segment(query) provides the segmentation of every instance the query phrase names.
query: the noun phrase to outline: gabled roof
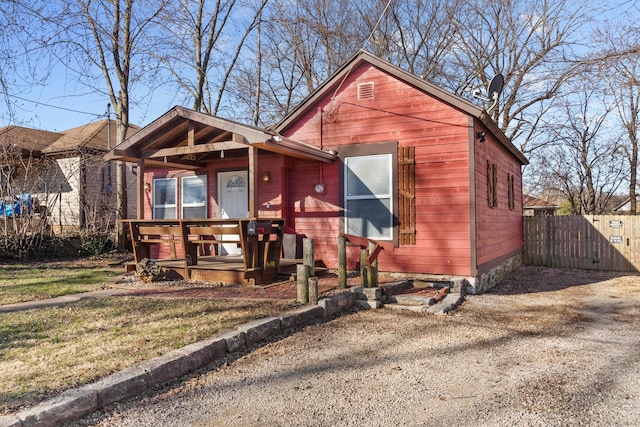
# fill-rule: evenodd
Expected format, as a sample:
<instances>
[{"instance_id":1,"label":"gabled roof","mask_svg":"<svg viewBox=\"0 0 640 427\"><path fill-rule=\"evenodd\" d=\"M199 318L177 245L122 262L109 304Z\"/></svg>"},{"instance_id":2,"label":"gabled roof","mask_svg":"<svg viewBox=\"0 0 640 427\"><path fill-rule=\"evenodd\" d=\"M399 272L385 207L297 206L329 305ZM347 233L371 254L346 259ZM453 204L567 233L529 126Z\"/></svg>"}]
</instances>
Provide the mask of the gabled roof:
<instances>
[{"instance_id":1,"label":"gabled roof","mask_svg":"<svg viewBox=\"0 0 640 427\"><path fill-rule=\"evenodd\" d=\"M8 126L0 129L0 145L12 144L21 148L23 156L33 156L37 157L44 154L50 155L64 153L81 149L88 149L100 151L107 151L109 143L109 137L115 141L116 129L115 121L106 119L97 122L91 123L61 132L53 132L17 126ZM129 130L130 134L140 129L137 125L130 125ZM110 122L109 131L107 125Z\"/></svg>"},{"instance_id":2,"label":"gabled roof","mask_svg":"<svg viewBox=\"0 0 640 427\"><path fill-rule=\"evenodd\" d=\"M20 148L23 156L27 156L32 155L36 157L41 155L44 150L51 144L63 135L60 133L47 131L11 125L6 127L0 128L0 146L7 147L5 146L14 145Z\"/></svg>"},{"instance_id":3,"label":"gabled roof","mask_svg":"<svg viewBox=\"0 0 640 427\"><path fill-rule=\"evenodd\" d=\"M367 63L404 82L452 106L481 121L503 146L508 150L523 164L528 164L526 157L519 151L499 128L484 109L439 87L420 78L411 73L396 66L364 50L359 50L355 55L339 68L336 72L309 95L278 124L273 127L278 132L283 132L299 118L315 107L317 103L329 93L339 87L352 70L363 64Z\"/></svg>"},{"instance_id":4,"label":"gabled roof","mask_svg":"<svg viewBox=\"0 0 640 427\"><path fill-rule=\"evenodd\" d=\"M106 155L107 159L135 162L143 158L146 164L193 169L203 167L205 161L220 158L223 152L225 157L242 156L246 155L245 150L250 146L256 146L261 149L287 155L293 157L329 162L336 158L335 154L320 150L319 148L283 137L273 132L181 107L176 106L129 138Z\"/></svg>"},{"instance_id":5,"label":"gabled roof","mask_svg":"<svg viewBox=\"0 0 640 427\"><path fill-rule=\"evenodd\" d=\"M105 119L100 121L91 123L67 130L62 133L62 136L43 150L44 153L51 154L65 152L80 149L91 149L101 151L106 151L111 148L110 145L115 145L116 131L116 125L115 121ZM138 126L130 125L128 131L130 135L141 129Z\"/></svg>"},{"instance_id":6,"label":"gabled roof","mask_svg":"<svg viewBox=\"0 0 640 427\"><path fill-rule=\"evenodd\" d=\"M556 209L560 207L558 205L542 199L529 195L525 195L523 201L523 208L528 209Z\"/></svg>"}]
</instances>

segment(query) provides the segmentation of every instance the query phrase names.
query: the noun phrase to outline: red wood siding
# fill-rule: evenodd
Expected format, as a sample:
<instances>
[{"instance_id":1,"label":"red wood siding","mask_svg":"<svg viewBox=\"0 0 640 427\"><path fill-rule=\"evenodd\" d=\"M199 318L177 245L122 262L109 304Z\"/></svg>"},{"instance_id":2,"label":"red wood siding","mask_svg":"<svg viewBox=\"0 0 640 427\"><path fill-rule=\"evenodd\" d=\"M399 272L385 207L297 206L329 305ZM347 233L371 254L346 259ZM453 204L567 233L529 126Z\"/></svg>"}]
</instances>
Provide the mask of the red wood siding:
<instances>
[{"instance_id":1,"label":"red wood siding","mask_svg":"<svg viewBox=\"0 0 640 427\"><path fill-rule=\"evenodd\" d=\"M487 131L486 141L482 143L476 140L474 149L476 184L476 240L477 262L480 272L484 272L491 267L492 260L500 259L521 249L523 245L522 200L521 165L517 160L508 154L507 150L493 139ZM495 164L497 169L497 207L490 208L487 199L487 161ZM508 198L508 174L514 175L514 209L509 209ZM479 126L477 131L486 131Z\"/></svg>"},{"instance_id":2,"label":"red wood siding","mask_svg":"<svg viewBox=\"0 0 640 427\"><path fill-rule=\"evenodd\" d=\"M344 145L397 141L399 146L416 146L416 190L417 204L416 245L402 246L392 251L383 251L379 258L381 271L398 271L418 273L470 275L470 229L468 120L465 114L371 66L364 66L353 71L341 86L332 102L333 89L317 106L322 109L322 133L320 129L321 117L318 108L314 109L287 130L286 135L302 141L338 151ZM297 232L315 239L316 258L322 260L330 267L337 266L337 236L340 232L339 212L341 204L339 184L340 162L324 167L322 174L327 190L325 195L315 195L312 184L320 179L320 165L310 162L295 162L292 168L289 190L292 202L296 203L295 228ZM374 81L375 100L357 101L357 83ZM349 249L349 267L354 269L358 260L357 249Z\"/></svg>"}]
</instances>

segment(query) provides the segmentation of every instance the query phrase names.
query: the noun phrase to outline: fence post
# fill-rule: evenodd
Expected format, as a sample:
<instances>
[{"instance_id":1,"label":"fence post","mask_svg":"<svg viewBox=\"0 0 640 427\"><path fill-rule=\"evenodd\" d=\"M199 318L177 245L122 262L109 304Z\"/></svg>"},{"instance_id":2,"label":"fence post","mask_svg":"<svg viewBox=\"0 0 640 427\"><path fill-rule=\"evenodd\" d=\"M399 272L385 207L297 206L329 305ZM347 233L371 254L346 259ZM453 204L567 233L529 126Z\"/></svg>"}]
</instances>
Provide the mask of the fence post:
<instances>
[{"instance_id":1,"label":"fence post","mask_svg":"<svg viewBox=\"0 0 640 427\"><path fill-rule=\"evenodd\" d=\"M370 287L378 287L378 259L376 255L376 257L368 268L368 283ZM372 242L369 242L369 253L373 253L375 249L376 244Z\"/></svg>"},{"instance_id":2,"label":"fence post","mask_svg":"<svg viewBox=\"0 0 640 427\"><path fill-rule=\"evenodd\" d=\"M304 238L303 241L303 264L309 268L309 277L315 276L315 270L314 247L314 239Z\"/></svg>"},{"instance_id":3,"label":"fence post","mask_svg":"<svg viewBox=\"0 0 640 427\"><path fill-rule=\"evenodd\" d=\"M361 249L360 254L360 267L361 285L366 288L370 286L368 280L369 274L368 259L369 253L368 249Z\"/></svg>"},{"instance_id":4,"label":"fence post","mask_svg":"<svg viewBox=\"0 0 640 427\"><path fill-rule=\"evenodd\" d=\"M309 301L309 286L308 288L309 271L307 266L303 264L297 264L297 302L303 304L307 304Z\"/></svg>"},{"instance_id":5,"label":"fence post","mask_svg":"<svg viewBox=\"0 0 640 427\"><path fill-rule=\"evenodd\" d=\"M347 286L347 278L346 255L346 236L338 236L338 289L345 289Z\"/></svg>"},{"instance_id":6,"label":"fence post","mask_svg":"<svg viewBox=\"0 0 640 427\"><path fill-rule=\"evenodd\" d=\"M308 303L312 305L316 305L318 302L318 278L315 276L308 278L309 295L308 296Z\"/></svg>"}]
</instances>

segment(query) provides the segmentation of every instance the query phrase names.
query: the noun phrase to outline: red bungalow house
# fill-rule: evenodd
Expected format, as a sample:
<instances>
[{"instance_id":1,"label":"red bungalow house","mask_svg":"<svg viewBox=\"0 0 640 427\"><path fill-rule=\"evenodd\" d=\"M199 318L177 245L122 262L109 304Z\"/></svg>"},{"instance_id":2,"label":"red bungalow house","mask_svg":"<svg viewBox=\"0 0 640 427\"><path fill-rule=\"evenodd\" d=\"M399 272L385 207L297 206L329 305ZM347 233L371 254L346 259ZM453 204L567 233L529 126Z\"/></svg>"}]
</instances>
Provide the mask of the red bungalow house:
<instances>
[{"instance_id":1,"label":"red bungalow house","mask_svg":"<svg viewBox=\"0 0 640 427\"><path fill-rule=\"evenodd\" d=\"M138 163L138 219L151 220L206 218L210 220L226 218L283 218L289 231L315 240L315 258L330 268L337 268L337 237L342 234L367 238L385 244L378 257L380 272L397 272L412 276L437 275L465 277L470 292L482 292L520 263L523 245L521 166L528 162L482 109L366 52L361 50L277 125L268 129L258 129L176 106L111 152L109 158ZM348 248L348 268L355 269L359 262L358 247ZM217 254L225 253L222 242ZM231 245L230 254L240 245Z\"/></svg>"}]
</instances>

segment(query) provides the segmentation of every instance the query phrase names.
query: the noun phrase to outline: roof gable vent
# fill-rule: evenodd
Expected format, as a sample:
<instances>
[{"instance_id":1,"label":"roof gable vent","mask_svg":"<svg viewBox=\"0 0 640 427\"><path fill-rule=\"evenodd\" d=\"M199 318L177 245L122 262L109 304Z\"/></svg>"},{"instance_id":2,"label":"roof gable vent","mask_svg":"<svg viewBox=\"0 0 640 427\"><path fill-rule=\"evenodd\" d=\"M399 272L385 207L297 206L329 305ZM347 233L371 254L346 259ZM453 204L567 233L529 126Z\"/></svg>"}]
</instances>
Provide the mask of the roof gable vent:
<instances>
[{"instance_id":1,"label":"roof gable vent","mask_svg":"<svg viewBox=\"0 0 640 427\"><path fill-rule=\"evenodd\" d=\"M357 100L374 100L374 82L369 82L359 83L357 87Z\"/></svg>"}]
</instances>

